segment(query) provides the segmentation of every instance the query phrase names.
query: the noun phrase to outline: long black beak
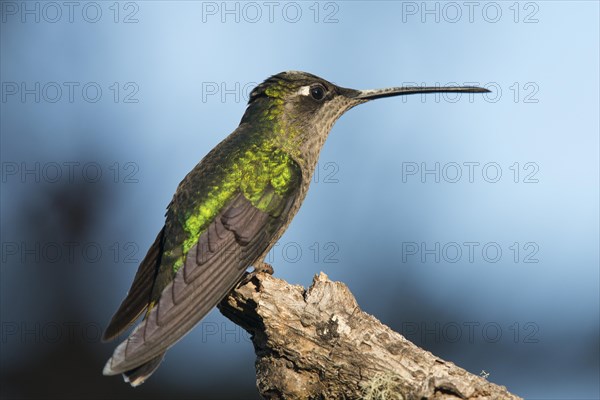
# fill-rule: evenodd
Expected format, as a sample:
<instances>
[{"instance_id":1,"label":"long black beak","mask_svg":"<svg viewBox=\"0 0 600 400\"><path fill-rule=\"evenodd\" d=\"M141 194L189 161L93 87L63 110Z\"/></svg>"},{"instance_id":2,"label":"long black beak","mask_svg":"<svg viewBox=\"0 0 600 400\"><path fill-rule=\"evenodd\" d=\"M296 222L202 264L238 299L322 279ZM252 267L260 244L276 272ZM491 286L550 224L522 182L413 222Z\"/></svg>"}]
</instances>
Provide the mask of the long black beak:
<instances>
[{"instance_id":1,"label":"long black beak","mask_svg":"<svg viewBox=\"0 0 600 400\"><path fill-rule=\"evenodd\" d=\"M490 90L483 88L471 86L453 87L421 87L418 86L414 87L395 87L370 90L355 90L350 97L361 100L371 100L380 98L423 93L483 93L490 92Z\"/></svg>"}]
</instances>

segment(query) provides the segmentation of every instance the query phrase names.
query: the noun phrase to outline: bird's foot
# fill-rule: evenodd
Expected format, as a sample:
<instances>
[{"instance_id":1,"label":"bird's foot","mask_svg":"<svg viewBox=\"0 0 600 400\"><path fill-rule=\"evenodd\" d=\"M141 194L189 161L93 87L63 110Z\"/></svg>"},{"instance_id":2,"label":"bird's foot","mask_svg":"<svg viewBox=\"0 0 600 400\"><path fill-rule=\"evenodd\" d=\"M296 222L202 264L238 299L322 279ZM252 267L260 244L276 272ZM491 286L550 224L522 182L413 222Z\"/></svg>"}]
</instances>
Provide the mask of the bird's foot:
<instances>
[{"instance_id":1,"label":"bird's foot","mask_svg":"<svg viewBox=\"0 0 600 400\"><path fill-rule=\"evenodd\" d=\"M265 262L261 262L256 266L254 267L254 271L251 272L255 273L262 272L266 273L270 275L273 275L274 271L273 267L269 264Z\"/></svg>"},{"instance_id":2,"label":"bird's foot","mask_svg":"<svg viewBox=\"0 0 600 400\"><path fill-rule=\"evenodd\" d=\"M274 273L273 267L269 264L265 262L261 262L254 266L253 271L246 273L243 277L238 286L243 286L250 282L251 280L255 278L258 273L265 273L271 275Z\"/></svg>"}]
</instances>

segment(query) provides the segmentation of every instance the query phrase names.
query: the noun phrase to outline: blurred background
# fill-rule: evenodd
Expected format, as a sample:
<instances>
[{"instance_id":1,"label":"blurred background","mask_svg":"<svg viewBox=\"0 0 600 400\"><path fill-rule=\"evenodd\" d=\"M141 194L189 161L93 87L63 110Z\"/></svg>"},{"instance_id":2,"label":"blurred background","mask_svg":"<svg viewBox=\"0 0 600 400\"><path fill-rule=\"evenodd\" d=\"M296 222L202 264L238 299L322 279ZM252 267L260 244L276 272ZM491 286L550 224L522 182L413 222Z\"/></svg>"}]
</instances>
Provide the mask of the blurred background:
<instances>
[{"instance_id":1,"label":"blurred background","mask_svg":"<svg viewBox=\"0 0 600 400\"><path fill-rule=\"evenodd\" d=\"M118 377L102 377L101 370L117 343L101 343L100 334L128 290L138 264L164 222L164 211L182 177L214 146L238 126L251 88L272 74L291 69L311 72L342 86L362 89L407 85L481 84L493 92L484 96L429 95L378 100L355 108L337 122L323 150L308 198L291 226L269 255L276 276L306 287L319 270L348 285L364 310L437 355L529 399L597 399L599 395L599 7L597 2L538 1L532 2L226 2L168 1L78 2L3 1L1 12L1 280L0 391L3 398L256 399L253 347L247 334L214 310L168 354L160 369L142 386L133 390Z\"/></svg>"}]
</instances>

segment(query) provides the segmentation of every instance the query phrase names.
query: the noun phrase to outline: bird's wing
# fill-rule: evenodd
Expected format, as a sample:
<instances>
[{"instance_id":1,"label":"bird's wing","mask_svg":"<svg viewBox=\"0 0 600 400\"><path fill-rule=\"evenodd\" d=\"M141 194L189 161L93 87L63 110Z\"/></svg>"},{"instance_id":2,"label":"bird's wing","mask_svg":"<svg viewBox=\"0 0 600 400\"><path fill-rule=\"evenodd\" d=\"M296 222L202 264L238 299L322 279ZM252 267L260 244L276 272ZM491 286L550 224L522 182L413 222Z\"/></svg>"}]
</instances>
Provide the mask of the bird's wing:
<instances>
[{"instance_id":1,"label":"bird's wing","mask_svg":"<svg viewBox=\"0 0 600 400\"><path fill-rule=\"evenodd\" d=\"M135 329L129 337L116 348L111 359L107 363L104 370L104 375L113 375L130 370L159 356L188 332L237 284L248 266L266 251L274 236L287 220L288 212L298 194L301 170L297 166L293 170L296 185L285 194L279 194L268 184L260 199L251 202L240 192L225 206L209 226L200 236L197 242L187 253L183 266L178 269L173 280L165 286L156 305L149 310L145 318Z\"/></svg>"},{"instance_id":2,"label":"bird's wing","mask_svg":"<svg viewBox=\"0 0 600 400\"><path fill-rule=\"evenodd\" d=\"M156 275L160 266L160 262L163 246L165 229L163 227L140 265L127 295L113 316L103 335L103 340L108 341L112 339L128 328L142 313L147 307L151 300L153 285Z\"/></svg>"}]
</instances>

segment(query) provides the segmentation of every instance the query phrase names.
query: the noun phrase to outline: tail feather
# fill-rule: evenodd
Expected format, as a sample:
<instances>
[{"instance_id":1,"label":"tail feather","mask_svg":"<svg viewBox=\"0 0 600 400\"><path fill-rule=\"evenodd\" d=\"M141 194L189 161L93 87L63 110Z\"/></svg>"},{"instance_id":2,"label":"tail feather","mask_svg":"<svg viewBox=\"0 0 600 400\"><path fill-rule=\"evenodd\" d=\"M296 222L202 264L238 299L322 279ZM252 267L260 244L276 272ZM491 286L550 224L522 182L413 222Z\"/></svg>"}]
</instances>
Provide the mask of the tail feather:
<instances>
[{"instance_id":1,"label":"tail feather","mask_svg":"<svg viewBox=\"0 0 600 400\"><path fill-rule=\"evenodd\" d=\"M127 371L122 374L125 382L129 383L132 387L136 387L140 385L155 372L162 362L166 353L163 353L158 356L143 364L131 370Z\"/></svg>"}]
</instances>

